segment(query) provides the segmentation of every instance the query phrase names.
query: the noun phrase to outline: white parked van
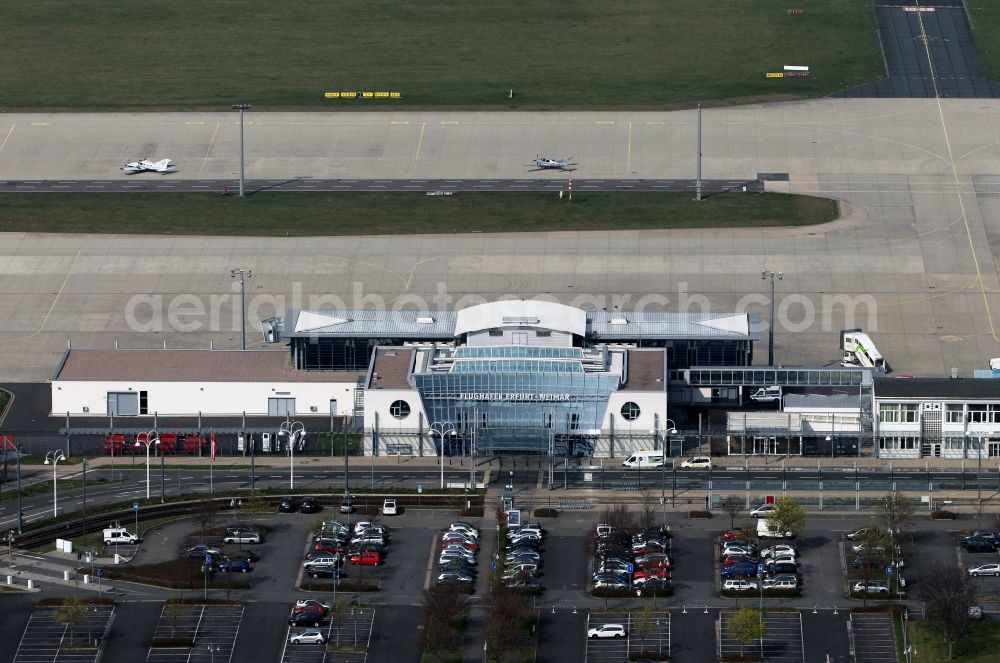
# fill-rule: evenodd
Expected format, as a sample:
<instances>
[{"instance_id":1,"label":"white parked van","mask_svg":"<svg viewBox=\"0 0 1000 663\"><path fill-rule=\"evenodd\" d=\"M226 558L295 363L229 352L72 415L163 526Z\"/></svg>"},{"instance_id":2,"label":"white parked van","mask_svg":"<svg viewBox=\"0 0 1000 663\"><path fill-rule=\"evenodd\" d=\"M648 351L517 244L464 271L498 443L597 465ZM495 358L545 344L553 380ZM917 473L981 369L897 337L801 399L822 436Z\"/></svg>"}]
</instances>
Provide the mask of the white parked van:
<instances>
[{"instance_id":1,"label":"white parked van","mask_svg":"<svg viewBox=\"0 0 1000 663\"><path fill-rule=\"evenodd\" d=\"M636 451L623 462L623 467L628 468L657 468L664 465L664 451L647 451Z\"/></svg>"},{"instance_id":2,"label":"white parked van","mask_svg":"<svg viewBox=\"0 0 1000 663\"><path fill-rule=\"evenodd\" d=\"M756 402L768 402L781 401L782 397L782 388L778 386L760 388L750 395L750 399Z\"/></svg>"},{"instance_id":3,"label":"white parked van","mask_svg":"<svg viewBox=\"0 0 1000 663\"><path fill-rule=\"evenodd\" d=\"M105 545L120 544L137 544L142 540L135 534L130 532L126 529L121 527L112 527L103 529L103 538Z\"/></svg>"}]
</instances>

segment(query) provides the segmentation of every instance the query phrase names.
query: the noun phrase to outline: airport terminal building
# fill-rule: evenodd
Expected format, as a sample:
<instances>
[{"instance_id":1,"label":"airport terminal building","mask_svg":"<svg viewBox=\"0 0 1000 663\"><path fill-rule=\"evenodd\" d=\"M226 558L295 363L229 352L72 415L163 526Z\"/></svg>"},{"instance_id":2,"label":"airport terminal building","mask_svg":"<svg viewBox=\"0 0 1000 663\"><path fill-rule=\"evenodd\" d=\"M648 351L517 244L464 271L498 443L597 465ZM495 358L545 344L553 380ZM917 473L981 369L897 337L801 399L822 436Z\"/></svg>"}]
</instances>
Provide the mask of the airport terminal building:
<instances>
[{"instance_id":1,"label":"airport terminal building","mask_svg":"<svg viewBox=\"0 0 1000 663\"><path fill-rule=\"evenodd\" d=\"M226 434L246 432L249 416L258 435L295 419L314 432L348 429L363 433L364 454L460 455L529 454L618 458L635 450L667 450L672 456L696 449L731 455L860 455L895 458L1000 456L1000 379L898 379L877 377L867 368L753 366L754 323L747 314L592 311L545 301L515 300L483 304L456 311L291 310L286 318L263 321L264 337L275 350L67 350L52 379L52 415L89 423L70 425L92 433L105 425L87 421L105 417L108 433L171 427L171 418L230 417ZM758 399L755 393L774 391L777 397Z\"/></svg>"}]
</instances>

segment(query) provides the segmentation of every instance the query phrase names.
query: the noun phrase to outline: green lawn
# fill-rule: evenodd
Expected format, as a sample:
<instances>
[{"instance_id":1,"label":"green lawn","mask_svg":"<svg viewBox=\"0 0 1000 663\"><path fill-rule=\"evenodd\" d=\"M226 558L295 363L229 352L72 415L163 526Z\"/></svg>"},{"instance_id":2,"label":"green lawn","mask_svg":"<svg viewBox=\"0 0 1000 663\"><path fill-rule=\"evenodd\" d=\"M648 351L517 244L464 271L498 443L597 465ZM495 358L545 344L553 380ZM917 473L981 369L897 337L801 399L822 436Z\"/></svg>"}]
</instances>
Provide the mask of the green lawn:
<instances>
[{"instance_id":1,"label":"green lawn","mask_svg":"<svg viewBox=\"0 0 1000 663\"><path fill-rule=\"evenodd\" d=\"M1000 0L976 0L965 3L971 19L976 46L982 60L987 78L994 80L1000 80L1000 43L998 43L997 36L1000 32Z\"/></svg>"},{"instance_id":2,"label":"green lawn","mask_svg":"<svg viewBox=\"0 0 1000 663\"><path fill-rule=\"evenodd\" d=\"M980 622L972 625L972 631L953 645L954 663L992 663L996 661L1000 647L1000 624L992 622ZM948 660L947 649L939 632L930 628L926 623L909 620L909 641L916 647L916 653L912 657L912 663L939 663Z\"/></svg>"},{"instance_id":3,"label":"green lawn","mask_svg":"<svg viewBox=\"0 0 1000 663\"><path fill-rule=\"evenodd\" d=\"M656 108L763 101L818 96L885 76L870 0L797 0L793 3L770 0L715 0L710 3L674 0L540 2L529 0L488 0L400 2L393 0L303 0L291 4L269 0L198 0L90 2L75 0L35 0L4 4L4 71L0 81L0 108L86 108L133 109L228 108L232 103L247 102L258 108L480 107L511 108ZM325 100L324 91L400 91L398 100ZM781 71L784 65L810 65L813 76L801 79L766 79L765 72ZM788 16L790 7L806 8L805 16Z\"/></svg>"},{"instance_id":4,"label":"green lawn","mask_svg":"<svg viewBox=\"0 0 1000 663\"><path fill-rule=\"evenodd\" d=\"M136 233L190 235L295 236L642 229L708 227L785 226L815 224L831 220L837 216L837 204L829 199L772 193L760 194L730 193L712 195L697 203L689 193L644 192L575 194L572 204L552 193L460 193L453 196L428 196L417 193L357 193L276 193L227 198L214 194L185 193L75 194L0 194L0 232Z\"/></svg>"}]
</instances>

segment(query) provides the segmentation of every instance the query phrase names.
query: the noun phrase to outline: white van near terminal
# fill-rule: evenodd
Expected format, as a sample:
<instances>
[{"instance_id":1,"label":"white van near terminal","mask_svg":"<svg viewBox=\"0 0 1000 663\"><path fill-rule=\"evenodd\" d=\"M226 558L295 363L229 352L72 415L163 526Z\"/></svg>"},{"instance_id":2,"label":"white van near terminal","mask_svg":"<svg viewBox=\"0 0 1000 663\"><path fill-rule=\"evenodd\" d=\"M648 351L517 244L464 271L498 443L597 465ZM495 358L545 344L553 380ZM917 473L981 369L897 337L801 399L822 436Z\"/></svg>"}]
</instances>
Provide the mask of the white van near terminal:
<instances>
[{"instance_id":1,"label":"white van near terminal","mask_svg":"<svg viewBox=\"0 0 1000 663\"><path fill-rule=\"evenodd\" d=\"M623 461L623 467L636 469L645 468L657 468L664 465L664 451L655 451L645 450L635 452Z\"/></svg>"}]
</instances>

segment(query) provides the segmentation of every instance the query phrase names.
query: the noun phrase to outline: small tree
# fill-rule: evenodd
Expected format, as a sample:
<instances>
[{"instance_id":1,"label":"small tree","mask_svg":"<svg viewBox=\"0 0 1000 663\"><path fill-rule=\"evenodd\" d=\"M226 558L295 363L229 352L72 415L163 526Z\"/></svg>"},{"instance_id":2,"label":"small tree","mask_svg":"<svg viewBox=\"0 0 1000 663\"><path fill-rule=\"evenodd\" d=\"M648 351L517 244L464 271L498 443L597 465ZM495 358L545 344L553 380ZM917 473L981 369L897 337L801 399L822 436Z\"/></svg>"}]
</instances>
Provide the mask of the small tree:
<instances>
[{"instance_id":1,"label":"small tree","mask_svg":"<svg viewBox=\"0 0 1000 663\"><path fill-rule=\"evenodd\" d=\"M211 528L216 514L217 508L214 501L202 498L199 502L196 515L201 529L201 543L204 543L204 539L207 533L207 530Z\"/></svg>"},{"instance_id":2,"label":"small tree","mask_svg":"<svg viewBox=\"0 0 1000 663\"><path fill-rule=\"evenodd\" d=\"M444 591L432 593L425 593L423 604L425 610L427 622L423 638L426 651L435 660L444 661L447 652L456 648L461 644L460 621L465 616L468 606L467 596L459 592L454 587Z\"/></svg>"},{"instance_id":3,"label":"small tree","mask_svg":"<svg viewBox=\"0 0 1000 663\"><path fill-rule=\"evenodd\" d=\"M857 576L858 580L868 583L882 577L884 573L882 563L873 563L873 559L886 560L886 555L880 551L888 550L892 544L890 539L884 531L877 527L868 527L861 537L856 542L862 546L861 554L869 559L857 569ZM862 604L866 607L869 593L865 591Z\"/></svg>"},{"instance_id":4,"label":"small tree","mask_svg":"<svg viewBox=\"0 0 1000 663\"><path fill-rule=\"evenodd\" d=\"M969 624L968 614L974 595L966 574L958 567L952 564L935 563L928 574L921 576L921 594L926 604L926 617L928 622L939 629L947 645L949 661L953 656L953 644L968 632Z\"/></svg>"},{"instance_id":5,"label":"small tree","mask_svg":"<svg viewBox=\"0 0 1000 663\"><path fill-rule=\"evenodd\" d=\"M642 495L640 518L640 525L642 529L647 529L653 526L655 522L657 499L651 491L644 491Z\"/></svg>"},{"instance_id":6,"label":"small tree","mask_svg":"<svg viewBox=\"0 0 1000 663\"><path fill-rule=\"evenodd\" d=\"M632 629L639 635L640 641L640 650L645 652L645 644L646 640L653 630L654 626L654 620L652 614L652 609L649 607L644 607L639 613L632 618Z\"/></svg>"},{"instance_id":7,"label":"small tree","mask_svg":"<svg viewBox=\"0 0 1000 663\"><path fill-rule=\"evenodd\" d=\"M730 529L735 528L735 519L744 509L744 502L738 497L734 495L730 495L725 498L722 503L722 506L725 512L729 514L731 518L731 524Z\"/></svg>"},{"instance_id":8,"label":"small tree","mask_svg":"<svg viewBox=\"0 0 1000 663\"><path fill-rule=\"evenodd\" d=\"M602 512L601 522L609 525L618 530L626 531L636 529L637 525L635 514L631 511L623 504L617 504Z\"/></svg>"},{"instance_id":9,"label":"small tree","mask_svg":"<svg viewBox=\"0 0 1000 663\"><path fill-rule=\"evenodd\" d=\"M736 611L728 622L727 627L729 635L739 641L741 646L740 655L743 656L745 646L759 641L764 637L765 629L760 611L751 607L745 607Z\"/></svg>"},{"instance_id":10,"label":"small tree","mask_svg":"<svg viewBox=\"0 0 1000 663\"><path fill-rule=\"evenodd\" d=\"M767 518L767 526L773 532L779 532L782 536L789 531L793 536L797 536L804 530L806 522L806 510L792 497L782 497L777 500L775 510L771 512Z\"/></svg>"},{"instance_id":11,"label":"small tree","mask_svg":"<svg viewBox=\"0 0 1000 663\"><path fill-rule=\"evenodd\" d=\"M879 500L877 507L878 519L890 537L890 543L894 543L903 528L912 522L914 511L912 502L897 491L886 495Z\"/></svg>"},{"instance_id":12,"label":"small tree","mask_svg":"<svg viewBox=\"0 0 1000 663\"><path fill-rule=\"evenodd\" d=\"M171 627L171 637L176 637L176 629L186 613L186 607L181 603L176 601L168 600L164 609L165 616Z\"/></svg>"},{"instance_id":13,"label":"small tree","mask_svg":"<svg viewBox=\"0 0 1000 663\"><path fill-rule=\"evenodd\" d=\"M254 526L254 516L260 514L266 513L269 509L267 503L259 492L255 490L253 490L244 502L244 509L250 516L251 526Z\"/></svg>"},{"instance_id":14,"label":"small tree","mask_svg":"<svg viewBox=\"0 0 1000 663\"><path fill-rule=\"evenodd\" d=\"M63 623L69 628L70 634L70 646L73 646L75 627L82 622L85 616L86 607L82 600L77 597L71 597L64 600L55 613L55 620L59 623Z\"/></svg>"},{"instance_id":15,"label":"small tree","mask_svg":"<svg viewBox=\"0 0 1000 663\"><path fill-rule=\"evenodd\" d=\"M490 602L486 608L486 638L491 660L501 663L509 660L520 648L523 643L523 631L527 620L528 612L525 599L521 594L499 583L493 589L493 594Z\"/></svg>"}]
</instances>

